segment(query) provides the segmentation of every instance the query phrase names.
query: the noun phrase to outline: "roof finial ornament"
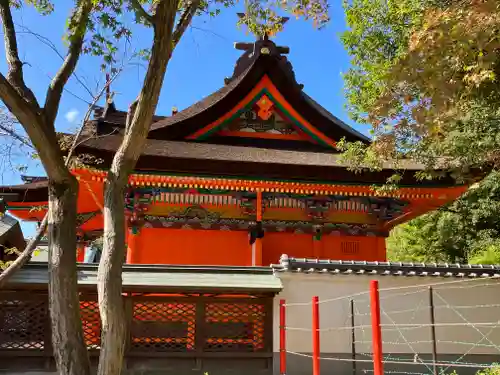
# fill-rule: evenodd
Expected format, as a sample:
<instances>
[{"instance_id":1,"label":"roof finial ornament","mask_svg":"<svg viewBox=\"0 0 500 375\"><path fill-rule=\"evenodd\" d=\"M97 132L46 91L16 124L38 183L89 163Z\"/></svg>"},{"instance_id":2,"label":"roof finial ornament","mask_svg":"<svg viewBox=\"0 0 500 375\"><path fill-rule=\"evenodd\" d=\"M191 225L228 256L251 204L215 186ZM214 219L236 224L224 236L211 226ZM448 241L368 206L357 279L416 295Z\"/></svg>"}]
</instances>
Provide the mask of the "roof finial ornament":
<instances>
[{"instance_id":1,"label":"roof finial ornament","mask_svg":"<svg viewBox=\"0 0 500 375\"><path fill-rule=\"evenodd\" d=\"M270 17L270 21L267 25L263 24L253 24L251 16L246 13L237 13L240 18L240 23L249 26L257 37L256 41L252 43L244 43L242 42L234 44L235 49L245 51L236 62L233 73L231 77L226 77L224 81L226 85L234 81L244 73L260 59L262 64L270 66L274 64L278 66L288 77L289 81L297 86L300 91L304 86L296 81L295 74L292 66L285 55L291 51L288 46L277 46L270 38L283 28L283 25L287 22L289 18L276 16Z\"/></svg>"}]
</instances>

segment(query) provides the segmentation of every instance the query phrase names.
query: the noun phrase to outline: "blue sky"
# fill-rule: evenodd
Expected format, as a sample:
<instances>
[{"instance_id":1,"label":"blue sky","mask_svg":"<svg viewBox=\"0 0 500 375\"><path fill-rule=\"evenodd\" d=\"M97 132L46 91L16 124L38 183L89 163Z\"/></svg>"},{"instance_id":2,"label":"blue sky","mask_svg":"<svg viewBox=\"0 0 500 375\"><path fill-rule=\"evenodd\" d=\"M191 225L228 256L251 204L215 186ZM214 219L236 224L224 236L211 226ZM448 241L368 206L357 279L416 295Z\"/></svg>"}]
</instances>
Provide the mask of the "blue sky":
<instances>
[{"instance_id":1,"label":"blue sky","mask_svg":"<svg viewBox=\"0 0 500 375\"><path fill-rule=\"evenodd\" d=\"M236 28L238 8L226 9L216 18L201 18L195 19L176 49L169 65L158 108L156 113L168 115L174 106L181 110L223 86L224 77L231 75L236 61L242 52L233 49L233 43L237 41L251 42L255 38L243 28ZM364 134L368 134L368 126L353 124L345 109L342 74L349 68L349 58L340 41L339 34L346 29L341 1L332 2L330 25L321 30L315 29L310 22L291 18L285 26L284 30L274 38L276 44L289 46L291 51L288 57L294 67L297 80L305 86L304 90L328 110ZM42 103L47 85L62 61L53 50L25 31L28 29L52 41L59 51L64 54L65 45L62 39L65 29L65 22L70 10L71 1L57 2L55 13L43 18L32 9L27 7L15 13L15 22L18 27L20 56L25 63L25 79ZM87 104L74 96L90 101L90 96L75 79L71 79L64 94L56 124L59 130L75 130L87 109ZM130 102L134 100L140 90L145 68L136 64L130 64L112 85L117 108L126 110ZM94 90L104 79L104 75L99 69L99 59L84 55L77 68L77 75ZM135 25L132 48L137 49L149 47L151 42L151 31ZM44 175L43 169L35 162L28 161L21 153L14 163L29 163L29 175ZM19 183L19 173L3 167L2 185ZM26 237L33 233L33 225L23 225ZM5 60L0 58L0 70L5 73L6 69Z\"/></svg>"}]
</instances>

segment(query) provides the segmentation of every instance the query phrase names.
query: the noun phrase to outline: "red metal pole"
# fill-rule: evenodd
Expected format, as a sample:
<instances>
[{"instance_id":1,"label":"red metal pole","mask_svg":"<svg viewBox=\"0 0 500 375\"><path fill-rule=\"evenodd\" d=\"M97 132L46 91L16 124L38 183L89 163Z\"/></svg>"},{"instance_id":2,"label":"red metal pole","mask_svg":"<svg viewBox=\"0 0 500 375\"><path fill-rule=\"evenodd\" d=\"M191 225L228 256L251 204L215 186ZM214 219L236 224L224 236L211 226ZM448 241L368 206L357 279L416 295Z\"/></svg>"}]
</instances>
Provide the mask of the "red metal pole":
<instances>
[{"instance_id":1,"label":"red metal pole","mask_svg":"<svg viewBox=\"0 0 500 375\"><path fill-rule=\"evenodd\" d=\"M286 309L285 300L281 299L279 304L280 308L280 365L280 375L286 375Z\"/></svg>"},{"instance_id":2,"label":"red metal pole","mask_svg":"<svg viewBox=\"0 0 500 375\"><path fill-rule=\"evenodd\" d=\"M382 340L380 320L380 304L379 295L378 280L372 280L370 284L371 309L372 327L372 337L373 355L374 371L374 375L383 375L382 350Z\"/></svg>"},{"instance_id":3,"label":"red metal pole","mask_svg":"<svg viewBox=\"0 0 500 375\"><path fill-rule=\"evenodd\" d=\"M319 314L319 300L318 296L312 296L312 333L313 355L313 375L320 375L320 347Z\"/></svg>"}]
</instances>

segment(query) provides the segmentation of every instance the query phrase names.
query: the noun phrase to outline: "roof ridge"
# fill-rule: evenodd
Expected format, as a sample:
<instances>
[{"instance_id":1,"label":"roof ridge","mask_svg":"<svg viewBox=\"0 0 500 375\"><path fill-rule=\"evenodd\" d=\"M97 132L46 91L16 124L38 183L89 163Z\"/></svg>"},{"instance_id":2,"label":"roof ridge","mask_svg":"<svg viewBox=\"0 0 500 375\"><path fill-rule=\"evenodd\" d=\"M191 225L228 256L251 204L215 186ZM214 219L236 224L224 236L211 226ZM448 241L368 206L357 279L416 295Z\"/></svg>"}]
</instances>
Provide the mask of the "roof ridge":
<instances>
[{"instance_id":1,"label":"roof ridge","mask_svg":"<svg viewBox=\"0 0 500 375\"><path fill-rule=\"evenodd\" d=\"M469 264L449 263L427 263L376 261L357 261L353 260L349 261L341 260L304 258L296 258L283 254L280 259L280 264L270 265L277 271L282 271L312 273L316 272L330 274L358 274L391 275L398 276L402 275L409 276L476 277L500 277L500 265Z\"/></svg>"},{"instance_id":2,"label":"roof ridge","mask_svg":"<svg viewBox=\"0 0 500 375\"><path fill-rule=\"evenodd\" d=\"M333 122L335 122L338 126L351 133L358 137L362 138L368 142L371 142L370 138L353 128L336 116L334 115L328 110L318 102L315 100L304 91L302 91L303 96L304 94L305 99L309 101L318 111L322 113Z\"/></svg>"},{"instance_id":3,"label":"roof ridge","mask_svg":"<svg viewBox=\"0 0 500 375\"><path fill-rule=\"evenodd\" d=\"M190 115L186 117L191 117L200 113L206 109L200 105L209 99L216 98L210 105L214 105L220 101L236 87L245 77L258 60L254 60L248 67L248 68L227 84L221 87L215 91L182 110L178 112L174 115L155 122L150 128L150 132L167 127L176 123L181 119L181 120L188 114Z\"/></svg>"}]
</instances>

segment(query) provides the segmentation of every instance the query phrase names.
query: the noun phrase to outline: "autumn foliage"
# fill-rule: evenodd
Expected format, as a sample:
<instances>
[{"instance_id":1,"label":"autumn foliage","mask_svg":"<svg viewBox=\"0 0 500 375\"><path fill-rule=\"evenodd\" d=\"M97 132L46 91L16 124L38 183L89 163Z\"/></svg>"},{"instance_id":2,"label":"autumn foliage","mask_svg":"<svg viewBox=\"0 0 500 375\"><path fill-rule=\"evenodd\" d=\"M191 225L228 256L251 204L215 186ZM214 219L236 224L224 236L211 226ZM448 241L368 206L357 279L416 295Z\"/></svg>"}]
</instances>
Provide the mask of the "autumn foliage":
<instances>
[{"instance_id":1,"label":"autumn foliage","mask_svg":"<svg viewBox=\"0 0 500 375\"><path fill-rule=\"evenodd\" d=\"M467 177L472 168L489 171L499 165L500 97L498 93L500 6L496 0L434 1L404 0L398 3L380 0L372 1L355 0L346 7L350 30L344 34L343 40L352 57L353 67L346 75L346 85L350 111L354 118L371 124L375 141L368 150L356 153L357 158L349 158L355 167L371 158L392 159L410 157L424 163L428 168L428 173L421 173L422 178L437 175L429 171L437 167L455 171L457 177ZM344 150L359 146L343 144Z\"/></svg>"}]
</instances>

